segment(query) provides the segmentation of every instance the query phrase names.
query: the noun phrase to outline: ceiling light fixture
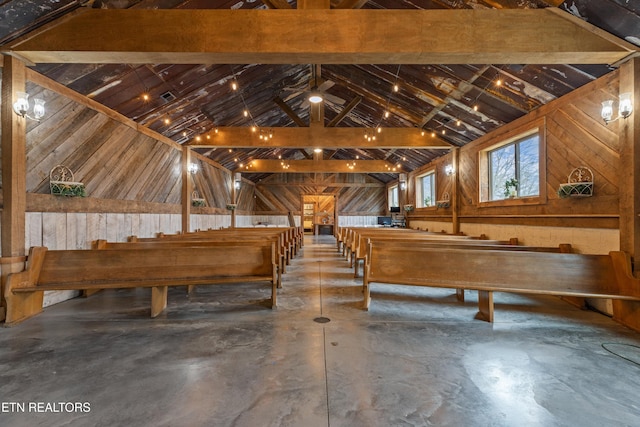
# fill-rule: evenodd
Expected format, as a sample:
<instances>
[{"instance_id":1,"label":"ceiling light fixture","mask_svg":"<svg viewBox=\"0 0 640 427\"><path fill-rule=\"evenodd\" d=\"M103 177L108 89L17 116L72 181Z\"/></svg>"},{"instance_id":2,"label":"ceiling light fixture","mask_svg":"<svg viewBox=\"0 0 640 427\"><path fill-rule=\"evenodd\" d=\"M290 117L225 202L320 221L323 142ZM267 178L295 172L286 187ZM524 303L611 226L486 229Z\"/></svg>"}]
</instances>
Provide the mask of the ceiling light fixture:
<instances>
[{"instance_id":1,"label":"ceiling light fixture","mask_svg":"<svg viewBox=\"0 0 640 427\"><path fill-rule=\"evenodd\" d=\"M311 92L308 98L308 101L314 104L317 104L323 101L323 98L320 92L316 91L312 91L314 92Z\"/></svg>"}]
</instances>

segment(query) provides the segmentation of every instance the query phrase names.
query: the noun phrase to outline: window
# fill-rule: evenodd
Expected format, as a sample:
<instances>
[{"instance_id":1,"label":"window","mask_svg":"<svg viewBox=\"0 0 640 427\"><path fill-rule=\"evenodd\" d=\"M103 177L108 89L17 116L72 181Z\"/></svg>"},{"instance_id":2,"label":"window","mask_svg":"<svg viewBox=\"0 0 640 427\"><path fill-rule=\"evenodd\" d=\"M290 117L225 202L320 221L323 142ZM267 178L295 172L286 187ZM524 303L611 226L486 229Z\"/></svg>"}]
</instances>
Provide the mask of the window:
<instances>
[{"instance_id":1,"label":"window","mask_svg":"<svg viewBox=\"0 0 640 427\"><path fill-rule=\"evenodd\" d=\"M388 194L388 200L389 208L394 207L399 207L399 196L398 185L394 185L394 186L389 187Z\"/></svg>"},{"instance_id":2,"label":"window","mask_svg":"<svg viewBox=\"0 0 640 427\"><path fill-rule=\"evenodd\" d=\"M416 178L416 189L417 207L424 207L435 206L436 202L435 181L435 171L431 171Z\"/></svg>"},{"instance_id":3,"label":"window","mask_svg":"<svg viewBox=\"0 0 640 427\"><path fill-rule=\"evenodd\" d=\"M514 197L525 197L538 196L540 192L540 159L539 132L525 136L508 143L487 151L487 160L489 187L488 201L502 200ZM516 186L508 186L509 183L516 183Z\"/></svg>"}]
</instances>

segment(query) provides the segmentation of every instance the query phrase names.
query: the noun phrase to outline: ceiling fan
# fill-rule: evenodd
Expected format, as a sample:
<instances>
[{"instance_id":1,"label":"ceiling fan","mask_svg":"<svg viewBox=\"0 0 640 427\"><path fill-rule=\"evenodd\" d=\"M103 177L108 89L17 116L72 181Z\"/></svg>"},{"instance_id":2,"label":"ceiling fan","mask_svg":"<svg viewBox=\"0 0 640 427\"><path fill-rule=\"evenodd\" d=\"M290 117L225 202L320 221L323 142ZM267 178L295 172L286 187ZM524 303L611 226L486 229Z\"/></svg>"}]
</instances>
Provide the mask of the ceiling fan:
<instances>
[{"instance_id":1,"label":"ceiling fan","mask_svg":"<svg viewBox=\"0 0 640 427\"><path fill-rule=\"evenodd\" d=\"M293 92L284 99L285 102L304 94L305 98L301 105L302 108L308 107L311 103L316 104L322 102L327 102L338 105L343 105L345 100L337 96L325 92L335 85L335 81L327 80L322 81L319 76L320 72L320 65L311 65L311 70L312 74L307 88L293 87L286 87L282 90Z\"/></svg>"}]
</instances>

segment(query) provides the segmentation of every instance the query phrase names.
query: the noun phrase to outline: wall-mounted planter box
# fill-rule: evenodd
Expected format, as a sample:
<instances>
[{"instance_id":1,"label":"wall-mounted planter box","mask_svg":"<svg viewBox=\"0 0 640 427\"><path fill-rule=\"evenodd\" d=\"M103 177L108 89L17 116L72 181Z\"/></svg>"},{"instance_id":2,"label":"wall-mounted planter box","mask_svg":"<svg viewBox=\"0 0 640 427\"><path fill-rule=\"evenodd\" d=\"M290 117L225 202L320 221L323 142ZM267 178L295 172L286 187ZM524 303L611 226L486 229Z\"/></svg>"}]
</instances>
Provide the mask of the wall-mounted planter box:
<instances>
[{"instance_id":1,"label":"wall-mounted planter box","mask_svg":"<svg viewBox=\"0 0 640 427\"><path fill-rule=\"evenodd\" d=\"M591 197L593 194L593 173L589 168L582 166L572 170L568 177L568 182L560 185L557 193L560 198L577 197Z\"/></svg>"},{"instance_id":2,"label":"wall-mounted planter box","mask_svg":"<svg viewBox=\"0 0 640 427\"><path fill-rule=\"evenodd\" d=\"M205 207L206 205L206 201L204 198L200 198L200 196L197 190L192 191L191 199L191 203L192 207Z\"/></svg>"},{"instance_id":3,"label":"wall-mounted planter box","mask_svg":"<svg viewBox=\"0 0 640 427\"><path fill-rule=\"evenodd\" d=\"M414 210L414 205L410 204L406 204L405 206L404 204L404 209L406 212L410 212Z\"/></svg>"},{"instance_id":4,"label":"wall-mounted planter box","mask_svg":"<svg viewBox=\"0 0 640 427\"><path fill-rule=\"evenodd\" d=\"M450 206L450 196L448 192L445 192L443 195L443 199L441 200L437 200L436 203L436 207L439 208L449 208Z\"/></svg>"},{"instance_id":5,"label":"wall-mounted planter box","mask_svg":"<svg viewBox=\"0 0 640 427\"><path fill-rule=\"evenodd\" d=\"M58 165L50 170L50 190L52 195L72 197L86 197L86 191L83 183L74 181L74 176L72 171L67 167L63 165Z\"/></svg>"},{"instance_id":6,"label":"wall-mounted planter box","mask_svg":"<svg viewBox=\"0 0 640 427\"><path fill-rule=\"evenodd\" d=\"M51 194L56 196L79 197L86 197L86 191L83 183L79 182L63 181L50 181L50 186Z\"/></svg>"},{"instance_id":7,"label":"wall-mounted planter box","mask_svg":"<svg viewBox=\"0 0 640 427\"><path fill-rule=\"evenodd\" d=\"M236 209L237 208L237 204L227 204L226 207L227 209L232 211Z\"/></svg>"},{"instance_id":8,"label":"wall-mounted planter box","mask_svg":"<svg viewBox=\"0 0 640 427\"><path fill-rule=\"evenodd\" d=\"M560 198L575 197L591 197L593 194L593 182L581 182L577 183L568 183L560 184L558 191L558 195Z\"/></svg>"}]
</instances>

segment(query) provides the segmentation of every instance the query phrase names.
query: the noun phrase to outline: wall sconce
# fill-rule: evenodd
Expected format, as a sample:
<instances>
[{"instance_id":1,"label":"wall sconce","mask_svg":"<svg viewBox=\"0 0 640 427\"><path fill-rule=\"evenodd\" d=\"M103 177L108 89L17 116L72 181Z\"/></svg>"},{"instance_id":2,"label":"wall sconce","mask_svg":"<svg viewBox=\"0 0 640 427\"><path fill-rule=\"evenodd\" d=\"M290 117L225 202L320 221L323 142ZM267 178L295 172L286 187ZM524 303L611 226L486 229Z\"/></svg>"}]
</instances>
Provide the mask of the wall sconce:
<instances>
[{"instance_id":1,"label":"wall sconce","mask_svg":"<svg viewBox=\"0 0 640 427\"><path fill-rule=\"evenodd\" d=\"M455 169L454 169L453 165L449 164L445 166L445 174L448 176L450 176L454 174L455 173Z\"/></svg>"},{"instance_id":2,"label":"wall sconce","mask_svg":"<svg viewBox=\"0 0 640 427\"><path fill-rule=\"evenodd\" d=\"M30 107L28 97L30 96L24 92L17 92L17 100L13 105L13 109L16 114L24 118L27 118L35 121L39 121L45 114L45 110L44 106L45 102L44 100L38 98L34 99L33 113L33 117L28 114Z\"/></svg>"},{"instance_id":3,"label":"wall sconce","mask_svg":"<svg viewBox=\"0 0 640 427\"><path fill-rule=\"evenodd\" d=\"M404 173L400 173L399 176L399 181L401 191L406 189L406 185L407 175Z\"/></svg>"},{"instance_id":4,"label":"wall sconce","mask_svg":"<svg viewBox=\"0 0 640 427\"><path fill-rule=\"evenodd\" d=\"M240 189L241 183L241 173L237 172L234 175L234 186L236 190Z\"/></svg>"},{"instance_id":5,"label":"wall sconce","mask_svg":"<svg viewBox=\"0 0 640 427\"><path fill-rule=\"evenodd\" d=\"M190 163L188 166L188 172L192 174L193 174L197 173L199 169L198 165L194 163Z\"/></svg>"},{"instance_id":6,"label":"wall sconce","mask_svg":"<svg viewBox=\"0 0 640 427\"><path fill-rule=\"evenodd\" d=\"M631 94L630 92L626 92L621 94L619 98L618 116L615 118L613 118L613 100L609 100L602 102L601 116L605 123L606 124L617 120L621 117L625 119L629 117L633 111L633 104Z\"/></svg>"}]
</instances>

